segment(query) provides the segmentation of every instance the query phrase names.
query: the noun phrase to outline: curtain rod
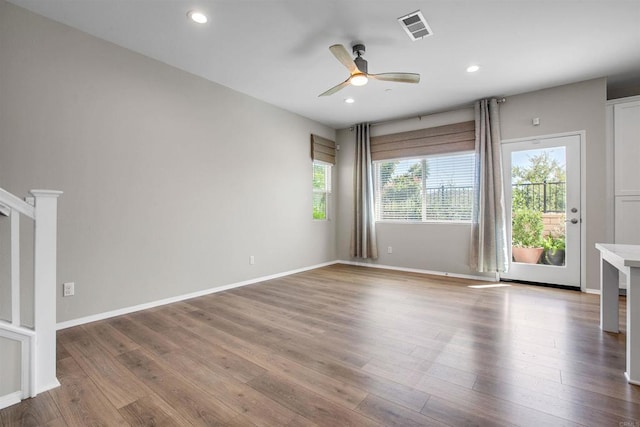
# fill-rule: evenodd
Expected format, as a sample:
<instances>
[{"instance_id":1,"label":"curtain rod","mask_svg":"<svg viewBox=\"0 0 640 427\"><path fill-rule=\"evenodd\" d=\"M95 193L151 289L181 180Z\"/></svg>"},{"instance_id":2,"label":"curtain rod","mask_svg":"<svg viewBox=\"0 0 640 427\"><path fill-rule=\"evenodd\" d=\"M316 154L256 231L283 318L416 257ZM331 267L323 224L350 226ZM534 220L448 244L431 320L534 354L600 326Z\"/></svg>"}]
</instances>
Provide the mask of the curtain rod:
<instances>
[{"instance_id":1,"label":"curtain rod","mask_svg":"<svg viewBox=\"0 0 640 427\"><path fill-rule=\"evenodd\" d=\"M409 120L415 119L422 120L423 117L425 117L436 114L440 114L453 112L468 108L472 108L475 104L469 104L457 108L453 110L448 110L430 113L431 114L425 114L421 115L402 118L393 119L370 123L370 126L374 126L391 123ZM497 103L500 104L505 102L508 100L504 97L500 97L502 98L497 98ZM349 129L353 132L355 125L351 125Z\"/></svg>"}]
</instances>

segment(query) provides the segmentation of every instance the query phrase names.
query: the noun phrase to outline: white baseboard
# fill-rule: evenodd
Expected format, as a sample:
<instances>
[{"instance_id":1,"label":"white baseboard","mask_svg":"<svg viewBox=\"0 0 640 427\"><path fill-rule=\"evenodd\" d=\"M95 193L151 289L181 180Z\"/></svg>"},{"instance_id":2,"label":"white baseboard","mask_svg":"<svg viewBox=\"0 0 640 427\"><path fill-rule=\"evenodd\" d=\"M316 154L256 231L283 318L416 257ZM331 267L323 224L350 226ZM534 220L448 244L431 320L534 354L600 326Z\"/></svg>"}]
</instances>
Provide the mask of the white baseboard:
<instances>
[{"instance_id":1,"label":"white baseboard","mask_svg":"<svg viewBox=\"0 0 640 427\"><path fill-rule=\"evenodd\" d=\"M475 280L486 281L496 281L495 278L427 270L400 267L343 260L336 260L271 275L259 277L240 282L207 289L177 296L132 306L88 316L57 323L56 329L60 330L89 323L135 312L189 299L253 284L299 273L306 271L339 263L344 264L399 271Z\"/></svg>"},{"instance_id":2,"label":"white baseboard","mask_svg":"<svg viewBox=\"0 0 640 427\"><path fill-rule=\"evenodd\" d=\"M602 292L598 289L585 288L584 292L588 294L595 294L600 295L601 293Z\"/></svg>"},{"instance_id":3,"label":"white baseboard","mask_svg":"<svg viewBox=\"0 0 640 427\"><path fill-rule=\"evenodd\" d=\"M44 385L43 385L37 390L37 394L43 393L50 390L54 389L61 386L60 382L56 379L55 380L55 381L51 383Z\"/></svg>"},{"instance_id":4,"label":"white baseboard","mask_svg":"<svg viewBox=\"0 0 640 427\"><path fill-rule=\"evenodd\" d=\"M491 277L470 275L437 271L418 269L409 268L362 262L352 261L340 260L336 263L351 265L366 267L383 269L415 273L450 277L494 282L499 280L495 277Z\"/></svg>"},{"instance_id":5,"label":"white baseboard","mask_svg":"<svg viewBox=\"0 0 640 427\"><path fill-rule=\"evenodd\" d=\"M22 400L22 393L21 391L17 391L0 397L0 409L3 409L18 403Z\"/></svg>"},{"instance_id":6,"label":"white baseboard","mask_svg":"<svg viewBox=\"0 0 640 427\"><path fill-rule=\"evenodd\" d=\"M60 330L93 322L139 311L156 307L210 294L274 279L338 263L337 260L275 274L251 279L244 281L203 290L168 298L123 308L71 320L57 323L56 329Z\"/></svg>"}]
</instances>

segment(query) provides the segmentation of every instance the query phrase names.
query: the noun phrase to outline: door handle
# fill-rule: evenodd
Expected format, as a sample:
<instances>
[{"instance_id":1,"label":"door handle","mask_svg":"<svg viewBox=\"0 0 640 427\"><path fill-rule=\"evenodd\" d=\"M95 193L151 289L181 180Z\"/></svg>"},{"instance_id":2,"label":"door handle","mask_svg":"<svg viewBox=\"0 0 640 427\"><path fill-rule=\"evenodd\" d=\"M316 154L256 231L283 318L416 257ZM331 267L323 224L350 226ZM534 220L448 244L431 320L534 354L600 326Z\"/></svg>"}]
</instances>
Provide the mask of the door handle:
<instances>
[{"instance_id":1,"label":"door handle","mask_svg":"<svg viewBox=\"0 0 640 427\"><path fill-rule=\"evenodd\" d=\"M572 218L569 220L564 221L567 222L571 222L572 224L576 224L580 221L576 218Z\"/></svg>"}]
</instances>

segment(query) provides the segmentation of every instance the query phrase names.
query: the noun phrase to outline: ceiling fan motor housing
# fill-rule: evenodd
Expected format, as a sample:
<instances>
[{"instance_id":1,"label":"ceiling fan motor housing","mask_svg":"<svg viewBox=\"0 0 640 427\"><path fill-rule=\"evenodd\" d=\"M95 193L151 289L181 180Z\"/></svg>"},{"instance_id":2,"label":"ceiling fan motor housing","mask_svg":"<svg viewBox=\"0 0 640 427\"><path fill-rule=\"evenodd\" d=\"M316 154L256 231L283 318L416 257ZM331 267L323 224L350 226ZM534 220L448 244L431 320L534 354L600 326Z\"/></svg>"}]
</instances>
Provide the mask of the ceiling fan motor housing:
<instances>
[{"instance_id":1,"label":"ceiling fan motor housing","mask_svg":"<svg viewBox=\"0 0 640 427\"><path fill-rule=\"evenodd\" d=\"M362 73L367 74L368 72L368 64L366 60L359 56L354 59L354 61L357 67Z\"/></svg>"},{"instance_id":2,"label":"ceiling fan motor housing","mask_svg":"<svg viewBox=\"0 0 640 427\"><path fill-rule=\"evenodd\" d=\"M352 51L354 55L360 56L364 54L366 50L365 45L361 44L354 44L352 48Z\"/></svg>"},{"instance_id":3,"label":"ceiling fan motor housing","mask_svg":"<svg viewBox=\"0 0 640 427\"><path fill-rule=\"evenodd\" d=\"M365 46L362 44L355 44L352 48L353 54L357 56L354 60L357 67L362 73L367 74L368 72L368 64L366 60L362 56L366 50Z\"/></svg>"}]
</instances>

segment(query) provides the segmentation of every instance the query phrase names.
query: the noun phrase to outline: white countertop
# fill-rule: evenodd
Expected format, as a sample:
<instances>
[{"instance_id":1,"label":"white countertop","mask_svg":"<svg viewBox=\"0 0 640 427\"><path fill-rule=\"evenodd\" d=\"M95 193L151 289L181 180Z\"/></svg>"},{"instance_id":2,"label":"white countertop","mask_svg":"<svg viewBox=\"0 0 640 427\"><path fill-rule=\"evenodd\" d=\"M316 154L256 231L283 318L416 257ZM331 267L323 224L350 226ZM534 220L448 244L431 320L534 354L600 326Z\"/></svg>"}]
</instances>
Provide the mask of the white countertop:
<instances>
[{"instance_id":1,"label":"white countertop","mask_svg":"<svg viewBox=\"0 0 640 427\"><path fill-rule=\"evenodd\" d=\"M612 244L596 243L594 247L604 253L606 252L617 257L622 261L624 266L633 267L640 267L640 245L616 244Z\"/></svg>"}]
</instances>

